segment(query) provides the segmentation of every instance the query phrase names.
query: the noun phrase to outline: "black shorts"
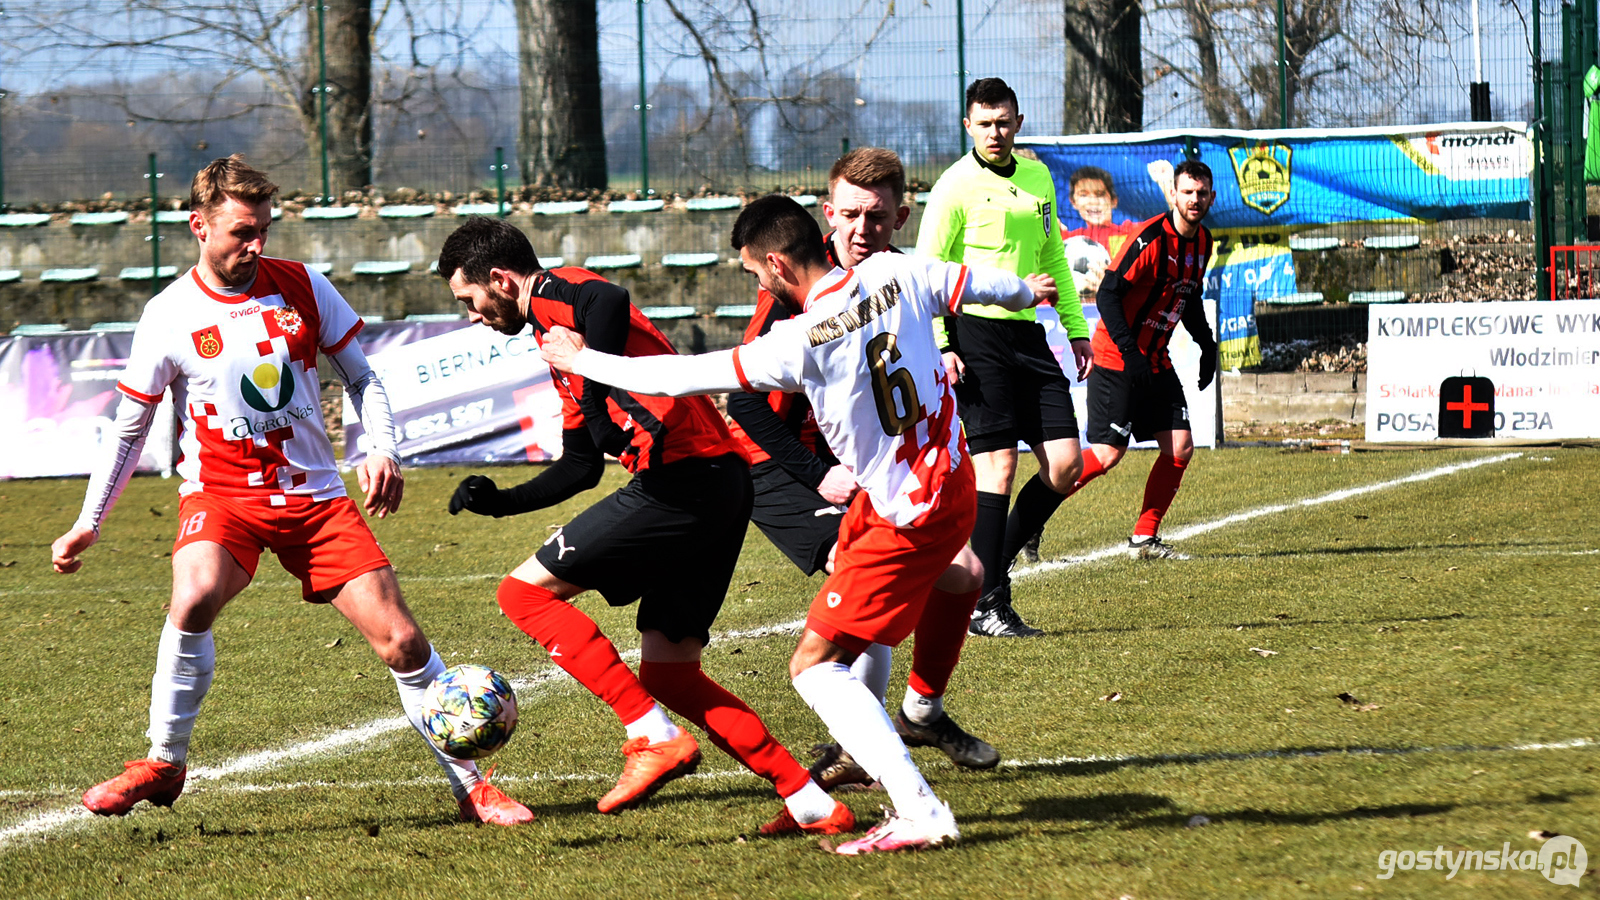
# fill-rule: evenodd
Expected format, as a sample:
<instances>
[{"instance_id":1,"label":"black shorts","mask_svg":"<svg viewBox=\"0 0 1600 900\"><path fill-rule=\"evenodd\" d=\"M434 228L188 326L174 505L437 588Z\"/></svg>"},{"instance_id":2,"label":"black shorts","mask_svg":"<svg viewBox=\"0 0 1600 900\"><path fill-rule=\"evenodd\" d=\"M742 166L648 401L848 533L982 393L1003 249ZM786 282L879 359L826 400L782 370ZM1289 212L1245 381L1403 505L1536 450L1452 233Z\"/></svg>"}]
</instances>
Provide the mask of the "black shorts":
<instances>
[{"instance_id":1,"label":"black shorts","mask_svg":"<svg viewBox=\"0 0 1600 900\"><path fill-rule=\"evenodd\" d=\"M1183 388L1176 371L1169 369L1154 375L1145 387L1132 386L1126 372L1095 367L1087 377L1088 438L1091 443L1128 447L1131 438L1140 441L1151 440L1159 431L1191 431Z\"/></svg>"},{"instance_id":2,"label":"black shorts","mask_svg":"<svg viewBox=\"0 0 1600 900\"><path fill-rule=\"evenodd\" d=\"M662 631L673 643L691 636L709 644L710 627L723 604L751 514L752 490L748 467L742 458L732 455L709 459L690 459L645 470L616 492L597 502L554 533L536 553L537 560L556 577L586 589L598 590L612 607L638 602L637 629Z\"/></svg>"},{"instance_id":3,"label":"black shorts","mask_svg":"<svg viewBox=\"0 0 1600 900\"><path fill-rule=\"evenodd\" d=\"M752 466L751 473L755 494L751 519L778 549L808 576L824 569L830 552L837 540L844 509L830 504L815 491L801 483L775 462L769 460Z\"/></svg>"},{"instance_id":4,"label":"black shorts","mask_svg":"<svg viewBox=\"0 0 1600 900\"><path fill-rule=\"evenodd\" d=\"M1042 327L1035 321L961 317L958 327L959 354L965 366L965 373L955 389L959 413L964 424L970 451L978 453L1015 448L1019 440L1036 448L1045 441L1078 437L1079 431L1070 393L1070 383L1056 359Z\"/></svg>"}]
</instances>

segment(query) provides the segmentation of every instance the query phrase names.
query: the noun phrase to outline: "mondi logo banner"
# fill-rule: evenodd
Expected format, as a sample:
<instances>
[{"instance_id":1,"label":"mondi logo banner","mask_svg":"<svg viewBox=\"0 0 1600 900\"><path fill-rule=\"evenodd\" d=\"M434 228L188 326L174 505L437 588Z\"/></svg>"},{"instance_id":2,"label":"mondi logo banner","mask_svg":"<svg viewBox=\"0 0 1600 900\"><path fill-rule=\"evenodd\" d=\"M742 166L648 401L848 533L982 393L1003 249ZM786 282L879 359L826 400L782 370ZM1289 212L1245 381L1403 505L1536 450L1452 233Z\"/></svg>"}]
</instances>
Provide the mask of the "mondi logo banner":
<instances>
[{"instance_id":1,"label":"mondi logo banner","mask_svg":"<svg viewBox=\"0 0 1600 900\"><path fill-rule=\"evenodd\" d=\"M1513 850L1508 841L1498 850L1447 851L1442 845L1432 850L1383 850L1378 857L1379 879L1393 879L1398 871L1441 871L1447 881L1462 871L1505 871L1510 870L1537 872L1553 884L1577 886L1587 868L1588 858L1583 844L1572 836L1558 835L1546 841L1539 850Z\"/></svg>"}]
</instances>

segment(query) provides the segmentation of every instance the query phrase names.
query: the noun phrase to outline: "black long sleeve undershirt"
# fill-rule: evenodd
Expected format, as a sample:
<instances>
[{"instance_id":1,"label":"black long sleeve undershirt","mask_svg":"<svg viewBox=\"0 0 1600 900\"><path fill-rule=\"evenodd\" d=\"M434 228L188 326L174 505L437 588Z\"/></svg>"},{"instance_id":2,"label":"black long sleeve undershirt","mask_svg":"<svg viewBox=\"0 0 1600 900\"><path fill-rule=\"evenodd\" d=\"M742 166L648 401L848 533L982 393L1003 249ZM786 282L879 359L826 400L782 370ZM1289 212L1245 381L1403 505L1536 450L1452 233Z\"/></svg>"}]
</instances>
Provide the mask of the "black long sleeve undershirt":
<instances>
[{"instance_id":1,"label":"black long sleeve undershirt","mask_svg":"<svg viewBox=\"0 0 1600 900\"><path fill-rule=\"evenodd\" d=\"M1134 335L1126 320L1122 303L1128 282L1114 270L1107 270L1096 294L1096 305L1102 322L1108 334L1124 358L1124 366L1136 365L1138 359L1145 358L1143 352L1139 349Z\"/></svg>"},{"instance_id":2,"label":"black long sleeve undershirt","mask_svg":"<svg viewBox=\"0 0 1600 900\"><path fill-rule=\"evenodd\" d=\"M605 281L590 281L580 284L573 306L574 324L588 346L600 352L620 356L625 354L630 325L630 300L627 290ZM621 457L630 445L632 437L612 420L606 402L613 390L611 386L586 380L579 404L594 447L615 457Z\"/></svg>"},{"instance_id":3,"label":"black long sleeve undershirt","mask_svg":"<svg viewBox=\"0 0 1600 900\"><path fill-rule=\"evenodd\" d=\"M830 466L805 446L776 413L762 394L732 393L728 399L728 413L744 430L749 437L781 467L799 482L815 490L828 473Z\"/></svg>"},{"instance_id":4,"label":"black long sleeve undershirt","mask_svg":"<svg viewBox=\"0 0 1600 900\"><path fill-rule=\"evenodd\" d=\"M568 499L596 486L601 479L604 469L604 457L585 428L563 430L563 456L527 482L504 490L507 507L504 515L514 515L545 508Z\"/></svg>"}]
</instances>

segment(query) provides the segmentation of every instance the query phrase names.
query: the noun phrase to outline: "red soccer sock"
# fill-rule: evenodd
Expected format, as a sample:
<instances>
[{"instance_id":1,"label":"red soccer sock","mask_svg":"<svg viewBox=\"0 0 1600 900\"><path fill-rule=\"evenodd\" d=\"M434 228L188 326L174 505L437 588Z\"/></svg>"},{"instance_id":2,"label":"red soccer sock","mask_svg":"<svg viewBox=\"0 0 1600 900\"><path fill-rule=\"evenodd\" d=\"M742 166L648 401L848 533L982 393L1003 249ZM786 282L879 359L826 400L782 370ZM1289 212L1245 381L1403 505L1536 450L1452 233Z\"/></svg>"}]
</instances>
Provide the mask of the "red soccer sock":
<instances>
[{"instance_id":1,"label":"red soccer sock","mask_svg":"<svg viewBox=\"0 0 1600 900\"><path fill-rule=\"evenodd\" d=\"M781 797L788 797L805 787L811 776L770 733L755 712L736 696L708 677L697 662L643 661L640 667L640 681L649 692L667 708L699 726L716 745L756 774L772 782Z\"/></svg>"},{"instance_id":2,"label":"red soccer sock","mask_svg":"<svg viewBox=\"0 0 1600 900\"><path fill-rule=\"evenodd\" d=\"M934 589L931 593L915 631L912 665L908 683L912 690L926 697L943 697L964 643L972 613L979 598L979 590L957 594Z\"/></svg>"},{"instance_id":3,"label":"red soccer sock","mask_svg":"<svg viewBox=\"0 0 1600 900\"><path fill-rule=\"evenodd\" d=\"M499 605L509 619L550 653L552 661L610 706L623 724L634 721L654 708L655 702L592 619L548 590L507 576L501 583L497 595Z\"/></svg>"},{"instance_id":4,"label":"red soccer sock","mask_svg":"<svg viewBox=\"0 0 1600 900\"><path fill-rule=\"evenodd\" d=\"M1083 470L1066 496L1070 497L1094 479L1105 473L1107 469L1101 462L1091 448L1085 450L1082 454Z\"/></svg>"},{"instance_id":5,"label":"red soccer sock","mask_svg":"<svg viewBox=\"0 0 1600 900\"><path fill-rule=\"evenodd\" d=\"M1172 503L1179 488L1188 461L1161 453L1149 473L1143 501L1143 510L1134 529L1134 537L1157 536L1161 520Z\"/></svg>"}]
</instances>

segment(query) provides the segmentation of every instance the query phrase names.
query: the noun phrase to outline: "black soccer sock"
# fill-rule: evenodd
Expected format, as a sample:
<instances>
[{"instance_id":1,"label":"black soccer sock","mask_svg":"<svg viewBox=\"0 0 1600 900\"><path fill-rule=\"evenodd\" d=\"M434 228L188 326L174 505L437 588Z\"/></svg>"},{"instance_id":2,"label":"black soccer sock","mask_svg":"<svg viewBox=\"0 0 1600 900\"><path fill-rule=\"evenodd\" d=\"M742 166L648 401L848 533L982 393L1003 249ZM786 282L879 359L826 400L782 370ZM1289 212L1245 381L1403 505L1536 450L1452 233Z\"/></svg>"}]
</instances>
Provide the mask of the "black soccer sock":
<instances>
[{"instance_id":1,"label":"black soccer sock","mask_svg":"<svg viewBox=\"0 0 1600 900\"><path fill-rule=\"evenodd\" d=\"M979 490L977 494L977 516L971 539L971 546L985 568L982 592L987 596L1002 580L1006 570L1001 561L1001 554L1006 533L1006 520L1010 498L1008 494L992 493Z\"/></svg>"},{"instance_id":2,"label":"black soccer sock","mask_svg":"<svg viewBox=\"0 0 1600 900\"><path fill-rule=\"evenodd\" d=\"M1021 489L1007 520L1001 561L1003 565L1009 566L1032 536L1039 533L1066 497L1054 491L1036 474Z\"/></svg>"}]
</instances>

